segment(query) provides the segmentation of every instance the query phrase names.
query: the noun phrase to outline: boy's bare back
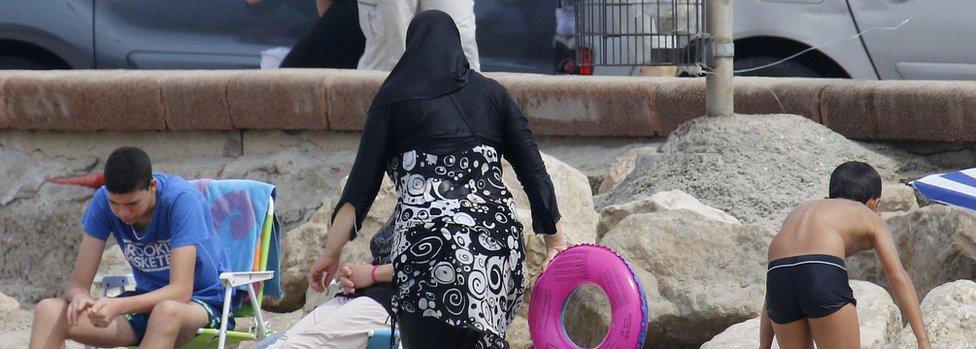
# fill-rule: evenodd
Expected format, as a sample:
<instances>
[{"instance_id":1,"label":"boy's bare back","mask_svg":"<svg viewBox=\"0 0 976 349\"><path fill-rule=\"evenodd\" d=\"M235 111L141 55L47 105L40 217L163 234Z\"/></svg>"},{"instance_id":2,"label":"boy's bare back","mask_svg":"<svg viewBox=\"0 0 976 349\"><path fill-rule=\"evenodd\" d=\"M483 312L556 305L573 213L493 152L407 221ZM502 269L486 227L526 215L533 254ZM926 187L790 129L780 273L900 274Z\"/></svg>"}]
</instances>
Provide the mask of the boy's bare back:
<instances>
[{"instance_id":1,"label":"boy's bare back","mask_svg":"<svg viewBox=\"0 0 976 349\"><path fill-rule=\"evenodd\" d=\"M800 204L792 210L785 220L779 232L771 243L768 254L769 260L801 255L820 254L832 255L843 259L859 251L871 249L879 223L883 224L881 218L872 210L862 203L845 199L824 199L805 202Z\"/></svg>"},{"instance_id":2,"label":"boy's bare back","mask_svg":"<svg viewBox=\"0 0 976 349\"><path fill-rule=\"evenodd\" d=\"M892 235L882 218L875 213L880 202L882 191L881 177L874 168L863 162L851 161L840 165L832 172L828 190L830 198L805 202L795 207L785 220L780 231L772 241L768 252L769 266L767 270L766 303L761 317L760 336L760 348L770 348L775 333L782 347L811 347L814 341L821 347L844 348L857 348L860 343L857 323L856 302L843 259L862 250L874 250L891 286L892 293L917 338L920 349L930 348L914 286L899 259Z\"/></svg>"}]
</instances>

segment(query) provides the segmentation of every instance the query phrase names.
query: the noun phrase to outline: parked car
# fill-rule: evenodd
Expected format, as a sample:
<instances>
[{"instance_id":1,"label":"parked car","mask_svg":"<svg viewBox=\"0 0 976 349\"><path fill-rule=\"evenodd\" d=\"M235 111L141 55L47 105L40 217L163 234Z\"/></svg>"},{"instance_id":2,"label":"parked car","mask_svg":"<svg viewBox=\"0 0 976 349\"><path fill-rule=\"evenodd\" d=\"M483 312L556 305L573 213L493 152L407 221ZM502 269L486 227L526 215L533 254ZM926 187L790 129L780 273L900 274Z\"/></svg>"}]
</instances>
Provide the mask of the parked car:
<instances>
[{"instance_id":1,"label":"parked car","mask_svg":"<svg viewBox=\"0 0 976 349\"><path fill-rule=\"evenodd\" d=\"M237 0L0 0L0 69L227 69L258 68L262 49L293 45L310 27L316 18L313 0L266 0L254 6ZM976 21L976 2L963 0L738 0L734 2L735 69L739 70L766 65L809 48L816 48L794 59L741 75L835 77L862 79L976 79ZM554 13L561 0L476 0L477 35L483 70L552 74L565 58L565 52L554 45L556 21ZM632 67L596 67L594 74L624 75L641 73ZM896 26L908 19L898 30L876 29ZM859 31L866 31L863 36L854 37ZM683 2L703 0L673 0Z\"/></svg>"},{"instance_id":2,"label":"parked car","mask_svg":"<svg viewBox=\"0 0 976 349\"><path fill-rule=\"evenodd\" d=\"M824 45L785 63L747 75L789 76L848 77L858 79L916 79L969 80L976 79L976 21L976 2L963 0L761 0L736 0L734 9L735 69L741 69L758 66L784 58L807 48ZM866 33L855 39L848 39L862 31ZM896 27L908 20L896 30L879 29Z\"/></svg>"},{"instance_id":3,"label":"parked car","mask_svg":"<svg viewBox=\"0 0 976 349\"><path fill-rule=\"evenodd\" d=\"M259 67L261 51L274 47L294 45L309 29L316 19L314 0L266 0L251 6L240 0L0 0L0 69L246 69ZM507 0L478 0L475 6L482 65L485 70L548 73L553 71L552 40L555 26L553 16L556 0L511 1Z\"/></svg>"},{"instance_id":4,"label":"parked car","mask_svg":"<svg viewBox=\"0 0 976 349\"><path fill-rule=\"evenodd\" d=\"M822 77L868 79L918 79L969 80L976 79L976 56L972 48L976 43L976 2L959 0L846 0L735 0L733 8L733 37L735 44L734 69L742 72L736 75ZM627 67L597 67L594 74L626 74L634 70ZM760 70L748 70L777 62L809 49L805 54ZM680 8L688 2L702 4L702 0L674 0ZM634 53L632 49L613 48L613 51Z\"/></svg>"}]
</instances>

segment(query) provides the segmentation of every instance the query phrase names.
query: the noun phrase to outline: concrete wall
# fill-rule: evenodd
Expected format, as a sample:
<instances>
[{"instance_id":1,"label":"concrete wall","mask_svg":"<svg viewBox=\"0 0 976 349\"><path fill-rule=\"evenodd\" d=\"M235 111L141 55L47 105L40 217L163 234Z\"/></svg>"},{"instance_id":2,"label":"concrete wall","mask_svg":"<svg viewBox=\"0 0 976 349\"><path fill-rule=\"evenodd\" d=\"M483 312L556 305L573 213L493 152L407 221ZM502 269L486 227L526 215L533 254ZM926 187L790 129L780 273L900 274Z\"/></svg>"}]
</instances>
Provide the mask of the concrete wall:
<instances>
[{"instance_id":1,"label":"concrete wall","mask_svg":"<svg viewBox=\"0 0 976 349\"><path fill-rule=\"evenodd\" d=\"M150 131L169 130L192 131L275 130L360 131L369 105L385 76L384 72L313 69L283 69L268 71L64 71L39 72L11 71L0 73L0 130L89 131ZM822 123L848 137L865 140L976 142L976 97L976 82L864 81L822 79L736 78L736 112L741 113L789 113L803 115ZM551 136L664 137L681 123L704 114L704 79L682 78L552 76L496 73L487 75L500 81L518 99L536 134Z\"/></svg>"}]
</instances>

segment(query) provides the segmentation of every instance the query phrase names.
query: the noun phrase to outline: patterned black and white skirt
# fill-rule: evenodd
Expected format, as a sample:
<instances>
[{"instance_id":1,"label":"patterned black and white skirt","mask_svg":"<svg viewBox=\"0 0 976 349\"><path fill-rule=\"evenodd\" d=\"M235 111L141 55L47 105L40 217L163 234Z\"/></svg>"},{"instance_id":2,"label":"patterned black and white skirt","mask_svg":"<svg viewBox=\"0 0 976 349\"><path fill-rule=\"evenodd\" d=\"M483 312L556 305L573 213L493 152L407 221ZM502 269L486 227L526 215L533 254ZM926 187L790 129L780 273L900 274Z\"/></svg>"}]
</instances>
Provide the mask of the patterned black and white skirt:
<instances>
[{"instance_id":1,"label":"patterned black and white skirt","mask_svg":"<svg viewBox=\"0 0 976 349\"><path fill-rule=\"evenodd\" d=\"M452 326L472 329L486 333L483 343L489 347L507 347L504 337L521 304L524 292L524 250L522 235L523 228L516 215L514 200L502 181L502 168L498 152L492 146L481 145L447 155L428 154L415 150L406 152L391 160L388 169L390 176L396 180L398 198L392 256L395 273L392 303L395 312L405 312L439 319Z\"/></svg>"}]
</instances>

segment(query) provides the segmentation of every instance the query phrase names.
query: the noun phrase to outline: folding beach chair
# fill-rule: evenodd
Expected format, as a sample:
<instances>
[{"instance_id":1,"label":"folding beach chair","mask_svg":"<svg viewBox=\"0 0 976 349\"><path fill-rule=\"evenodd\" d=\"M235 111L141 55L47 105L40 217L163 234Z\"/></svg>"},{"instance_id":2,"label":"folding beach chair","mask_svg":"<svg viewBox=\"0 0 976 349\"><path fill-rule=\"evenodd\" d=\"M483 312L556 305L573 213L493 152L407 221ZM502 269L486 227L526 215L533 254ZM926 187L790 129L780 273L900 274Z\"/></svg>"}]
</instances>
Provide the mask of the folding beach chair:
<instances>
[{"instance_id":1,"label":"folding beach chair","mask_svg":"<svg viewBox=\"0 0 976 349\"><path fill-rule=\"evenodd\" d=\"M231 265L249 265L251 270L237 270L223 273L218 277L225 288L221 328L201 328L194 340L181 348L188 349L217 348L222 349L227 345L256 339L260 340L272 333L261 312L261 306L264 294L264 281L271 280L278 270L268 268L276 268L280 265L276 262L269 263L269 256L277 257L277 251L270 251L277 248L278 225L274 211L275 188L270 184L248 180L200 180L192 182L207 196L206 190L211 185L219 184L246 187L265 187L270 194L265 198L250 198L255 202L268 202L266 214L255 218L261 229L248 229L238 234L257 234L255 252L253 256L237 254L229 244L221 243L226 253L232 259ZM135 285L131 274L117 276L97 276L94 283L101 286L101 296L105 297L113 289L124 290L126 286ZM229 316L237 318L252 317L254 325L247 331L235 330L231 331L226 329ZM248 302L232 310L230 305L243 302L241 297L247 298ZM232 298L233 288L238 288L238 295ZM231 256L237 256L235 261Z\"/></svg>"}]
</instances>

